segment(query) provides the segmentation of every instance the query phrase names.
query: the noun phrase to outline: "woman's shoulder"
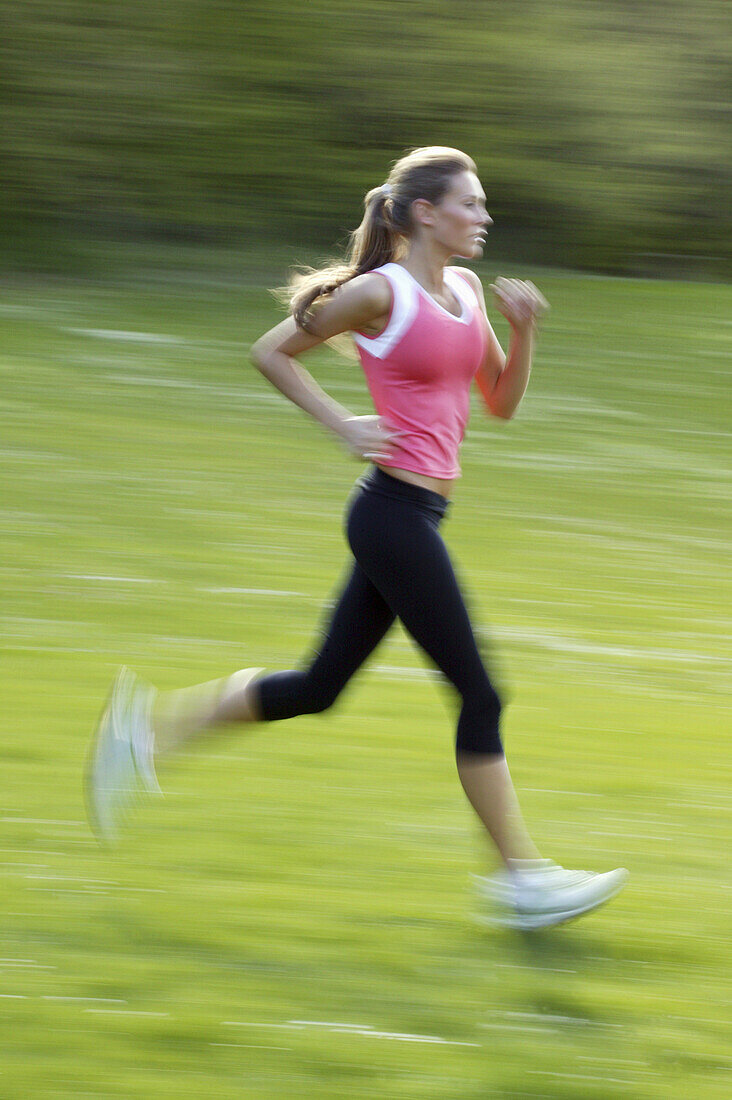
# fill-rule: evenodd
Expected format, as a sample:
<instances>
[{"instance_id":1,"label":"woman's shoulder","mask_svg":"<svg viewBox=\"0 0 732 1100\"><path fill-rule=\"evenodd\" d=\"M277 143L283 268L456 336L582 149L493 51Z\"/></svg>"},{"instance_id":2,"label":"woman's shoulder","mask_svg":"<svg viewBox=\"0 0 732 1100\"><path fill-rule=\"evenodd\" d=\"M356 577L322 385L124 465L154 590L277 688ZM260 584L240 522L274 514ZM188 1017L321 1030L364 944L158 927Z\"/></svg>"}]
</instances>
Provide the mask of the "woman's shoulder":
<instances>
[{"instance_id":1,"label":"woman's shoulder","mask_svg":"<svg viewBox=\"0 0 732 1100\"><path fill-rule=\"evenodd\" d=\"M379 271L375 270L355 276L336 290L333 296L363 307L368 307L388 309L391 301L391 293L389 281Z\"/></svg>"},{"instance_id":2,"label":"woman's shoulder","mask_svg":"<svg viewBox=\"0 0 732 1100\"><path fill-rule=\"evenodd\" d=\"M338 287L315 307L311 328L326 339L346 331L358 331L369 326L376 320L388 314L391 308L391 290L388 281L374 272L368 272L353 277Z\"/></svg>"}]
</instances>

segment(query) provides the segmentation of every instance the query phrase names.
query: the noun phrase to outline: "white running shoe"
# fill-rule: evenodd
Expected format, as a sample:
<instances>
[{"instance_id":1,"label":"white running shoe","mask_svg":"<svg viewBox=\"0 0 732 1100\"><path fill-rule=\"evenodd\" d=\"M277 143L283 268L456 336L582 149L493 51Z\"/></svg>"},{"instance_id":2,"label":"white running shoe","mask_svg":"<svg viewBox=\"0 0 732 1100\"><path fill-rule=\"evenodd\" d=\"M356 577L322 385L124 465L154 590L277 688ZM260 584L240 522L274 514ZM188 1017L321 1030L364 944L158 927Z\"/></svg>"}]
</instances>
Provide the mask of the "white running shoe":
<instances>
[{"instance_id":1,"label":"white running shoe","mask_svg":"<svg viewBox=\"0 0 732 1100\"><path fill-rule=\"evenodd\" d=\"M119 825L134 797L137 787L137 773L130 743L120 732L118 717L127 693L127 670L122 667L117 674L95 732L88 759L85 780L86 807L91 826L101 843L111 843L116 839Z\"/></svg>"},{"instance_id":2,"label":"white running shoe","mask_svg":"<svg viewBox=\"0 0 732 1100\"><path fill-rule=\"evenodd\" d=\"M118 693L119 713L115 713L115 723L121 737L129 743L139 782L145 792L155 794L163 794L157 778L154 760L154 735L151 723L152 708L157 692L153 686L144 681L129 669L124 668L119 672L123 679L123 690Z\"/></svg>"},{"instance_id":3,"label":"white running shoe","mask_svg":"<svg viewBox=\"0 0 732 1100\"><path fill-rule=\"evenodd\" d=\"M615 896L626 883L630 873L623 868L600 874L567 870L547 859L512 861L509 869L487 877L474 876L477 890L481 898L490 901L494 911L488 914L481 914L479 919L485 923L524 930L531 930L554 925L573 919L600 906Z\"/></svg>"}]
</instances>

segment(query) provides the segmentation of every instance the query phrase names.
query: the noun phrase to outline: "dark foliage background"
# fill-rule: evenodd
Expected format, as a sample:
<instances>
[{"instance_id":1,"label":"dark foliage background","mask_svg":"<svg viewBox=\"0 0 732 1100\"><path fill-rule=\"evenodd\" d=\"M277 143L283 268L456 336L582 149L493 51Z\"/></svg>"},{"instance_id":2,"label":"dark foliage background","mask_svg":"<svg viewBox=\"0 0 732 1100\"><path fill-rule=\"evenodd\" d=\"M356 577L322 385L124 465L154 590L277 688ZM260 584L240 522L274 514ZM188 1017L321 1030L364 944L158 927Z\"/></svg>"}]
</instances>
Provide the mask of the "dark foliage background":
<instances>
[{"instance_id":1,"label":"dark foliage background","mask_svg":"<svg viewBox=\"0 0 732 1100\"><path fill-rule=\"evenodd\" d=\"M729 8L719 0L567 0L558 6L539 0L251 0L28 0L2 3L0 194L6 262L61 264L83 237L183 240L252 247L278 239L326 249L358 222L363 191L384 179L389 163L407 147L435 143L461 146L477 160L496 225L492 247L506 257L620 272L669 272L717 276L729 270Z\"/></svg>"}]
</instances>

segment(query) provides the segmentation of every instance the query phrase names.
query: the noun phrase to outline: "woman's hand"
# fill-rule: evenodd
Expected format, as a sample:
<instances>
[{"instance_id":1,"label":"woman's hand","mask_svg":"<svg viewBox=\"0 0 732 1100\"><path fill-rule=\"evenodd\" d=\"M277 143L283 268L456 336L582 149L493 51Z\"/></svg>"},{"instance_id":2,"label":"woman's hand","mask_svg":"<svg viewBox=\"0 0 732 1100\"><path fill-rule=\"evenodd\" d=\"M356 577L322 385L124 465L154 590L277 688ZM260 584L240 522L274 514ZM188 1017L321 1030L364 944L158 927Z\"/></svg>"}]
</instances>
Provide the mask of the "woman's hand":
<instances>
[{"instance_id":1,"label":"woman's hand","mask_svg":"<svg viewBox=\"0 0 732 1100\"><path fill-rule=\"evenodd\" d=\"M338 431L350 453L358 459L376 461L390 458L397 440L403 433L388 427L378 415L352 416L343 421Z\"/></svg>"},{"instance_id":2,"label":"woman's hand","mask_svg":"<svg viewBox=\"0 0 732 1100\"><path fill-rule=\"evenodd\" d=\"M497 308L506 318L514 329L518 331L530 330L536 326L540 317L549 309L549 304L532 282L498 277L491 287L494 293Z\"/></svg>"}]
</instances>

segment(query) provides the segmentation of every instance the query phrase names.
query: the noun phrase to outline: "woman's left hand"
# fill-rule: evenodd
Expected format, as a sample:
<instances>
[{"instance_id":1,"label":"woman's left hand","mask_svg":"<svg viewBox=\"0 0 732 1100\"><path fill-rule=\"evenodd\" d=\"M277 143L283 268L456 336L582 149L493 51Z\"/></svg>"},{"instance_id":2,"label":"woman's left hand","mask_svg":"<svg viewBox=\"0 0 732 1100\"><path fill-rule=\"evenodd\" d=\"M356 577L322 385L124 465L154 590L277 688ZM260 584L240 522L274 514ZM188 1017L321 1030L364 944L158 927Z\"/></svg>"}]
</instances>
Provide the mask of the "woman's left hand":
<instances>
[{"instance_id":1,"label":"woman's left hand","mask_svg":"<svg viewBox=\"0 0 732 1100\"><path fill-rule=\"evenodd\" d=\"M506 318L515 330L523 331L535 328L539 319L549 308L548 302L532 282L498 277L491 287L494 293L497 308Z\"/></svg>"}]
</instances>

